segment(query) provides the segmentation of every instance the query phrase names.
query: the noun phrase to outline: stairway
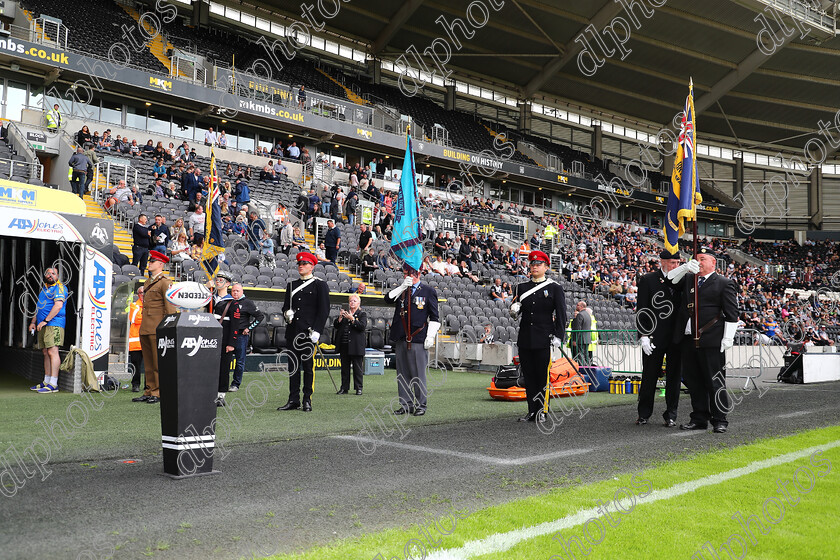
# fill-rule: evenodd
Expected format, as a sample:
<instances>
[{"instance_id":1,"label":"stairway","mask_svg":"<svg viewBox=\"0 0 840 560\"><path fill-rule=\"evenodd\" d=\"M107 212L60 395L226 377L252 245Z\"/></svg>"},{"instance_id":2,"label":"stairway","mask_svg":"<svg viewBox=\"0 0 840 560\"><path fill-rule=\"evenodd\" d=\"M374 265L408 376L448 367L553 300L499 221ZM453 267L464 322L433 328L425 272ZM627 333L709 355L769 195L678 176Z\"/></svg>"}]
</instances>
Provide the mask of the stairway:
<instances>
[{"instance_id":1,"label":"stairway","mask_svg":"<svg viewBox=\"0 0 840 560\"><path fill-rule=\"evenodd\" d=\"M174 47L164 36L161 30L155 29L145 21L140 21L140 14L134 7L120 4L124 11L130 15L138 24L142 25L149 35L153 35L153 38L146 45L150 53L157 58L170 72L170 76L172 73L172 63L170 59L166 54L168 49L174 49ZM179 69L177 74L181 77L191 77Z\"/></svg>"},{"instance_id":2,"label":"stairway","mask_svg":"<svg viewBox=\"0 0 840 560\"><path fill-rule=\"evenodd\" d=\"M337 264L340 273L348 274L352 282L364 283L367 288L367 294L382 295L382 293L370 283L366 282L365 280L341 265ZM316 247L314 235L307 229L304 233L305 240L308 246L314 248Z\"/></svg>"},{"instance_id":3,"label":"stairway","mask_svg":"<svg viewBox=\"0 0 840 560\"><path fill-rule=\"evenodd\" d=\"M116 222L114 222L114 244L119 248L123 255L131 258L132 252L132 237L130 232ZM103 209L101 205L96 202L90 194L85 194L84 199L86 206L86 215L87 217L112 221L112 217Z\"/></svg>"}]
</instances>

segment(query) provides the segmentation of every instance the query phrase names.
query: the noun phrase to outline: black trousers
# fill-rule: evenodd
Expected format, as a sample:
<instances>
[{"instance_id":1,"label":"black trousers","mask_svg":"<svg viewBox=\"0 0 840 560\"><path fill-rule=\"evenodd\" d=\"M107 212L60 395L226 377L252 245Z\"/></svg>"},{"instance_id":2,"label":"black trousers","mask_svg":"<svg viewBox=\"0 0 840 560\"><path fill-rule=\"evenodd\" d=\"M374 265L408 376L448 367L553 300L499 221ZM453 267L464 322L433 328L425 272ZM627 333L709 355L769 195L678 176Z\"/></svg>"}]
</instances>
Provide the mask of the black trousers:
<instances>
[{"instance_id":1,"label":"black trousers","mask_svg":"<svg viewBox=\"0 0 840 560\"><path fill-rule=\"evenodd\" d=\"M353 372L354 390L363 390L363 355L355 355L351 356L348 352L348 344L339 344L339 350L341 362L341 390L349 392L350 376L351 365Z\"/></svg>"},{"instance_id":2,"label":"black trousers","mask_svg":"<svg viewBox=\"0 0 840 560\"><path fill-rule=\"evenodd\" d=\"M519 358L521 371L525 380L525 385L529 413L534 413L542 411L545 395L545 390L548 379L548 369L550 358L550 348L540 348L538 349L520 349Z\"/></svg>"},{"instance_id":3,"label":"black trousers","mask_svg":"<svg viewBox=\"0 0 840 560\"><path fill-rule=\"evenodd\" d=\"M226 352L224 348L222 350L219 371L219 375L218 392L225 393L229 391L229 387L231 368L231 361L234 356L234 352Z\"/></svg>"},{"instance_id":4,"label":"black trousers","mask_svg":"<svg viewBox=\"0 0 840 560\"><path fill-rule=\"evenodd\" d=\"M314 348L311 348L311 342L307 342L302 349L296 349L293 344L289 350L294 359L294 363L289 364L292 372L289 379L289 384L290 390L289 401L293 403L300 403L301 381L301 374L303 377L303 402L311 402L311 396L313 392L314 374Z\"/></svg>"},{"instance_id":5,"label":"black trousers","mask_svg":"<svg viewBox=\"0 0 840 560\"><path fill-rule=\"evenodd\" d=\"M724 354L720 352L718 347L695 349L693 338L688 335L683 338L681 345L683 378L691 395L692 411L690 416L692 421L703 426L707 424L729 426L725 415L731 408L725 382L725 359Z\"/></svg>"},{"instance_id":6,"label":"black trousers","mask_svg":"<svg viewBox=\"0 0 840 560\"><path fill-rule=\"evenodd\" d=\"M665 348L655 348L650 356L642 354L643 367L642 380L639 392L638 413L639 418L647 419L652 415L653 411L657 380L661 372L663 358L667 360L666 365L666 378L665 401L666 407L662 417L666 420L676 420L679 400L681 380L681 357L680 346L676 344L670 344Z\"/></svg>"},{"instance_id":7,"label":"black trousers","mask_svg":"<svg viewBox=\"0 0 840 560\"><path fill-rule=\"evenodd\" d=\"M148 248L144 248L133 246L132 248L133 258L132 265L138 267L141 273L145 273L145 271L147 264L150 250Z\"/></svg>"},{"instance_id":8,"label":"black trousers","mask_svg":"<svg viewBox=\"0 0 840 560\"><path fill-rule=\"evenodd\" d=\"M143 372L143 359L142 350L134 350L129 352L129 363L131 363L133 367L132 386L140 386L141 376Z\"/></svg>"}]
</instances>

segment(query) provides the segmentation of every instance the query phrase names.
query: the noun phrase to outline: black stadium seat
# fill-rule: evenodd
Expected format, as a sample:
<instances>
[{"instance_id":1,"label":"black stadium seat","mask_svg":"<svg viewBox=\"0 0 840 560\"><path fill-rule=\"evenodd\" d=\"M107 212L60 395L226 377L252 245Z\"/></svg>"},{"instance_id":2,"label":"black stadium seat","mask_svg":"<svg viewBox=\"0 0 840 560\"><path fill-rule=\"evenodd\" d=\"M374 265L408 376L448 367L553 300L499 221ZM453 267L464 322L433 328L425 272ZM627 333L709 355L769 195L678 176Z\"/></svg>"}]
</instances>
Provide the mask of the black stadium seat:
<instances>
[{"instance_id":1,"label":"black stadium seat","mask_svg":"<svg viewBox=\"0 0 840 560\"><path fill-rule=\"evenodd\" d=\"M261 325L254 329L254 330L251 334L250 341L253 351L260 354L270 354L275 353L275 348L272 344L267 326Z\"/></svg>"}]
</instances>

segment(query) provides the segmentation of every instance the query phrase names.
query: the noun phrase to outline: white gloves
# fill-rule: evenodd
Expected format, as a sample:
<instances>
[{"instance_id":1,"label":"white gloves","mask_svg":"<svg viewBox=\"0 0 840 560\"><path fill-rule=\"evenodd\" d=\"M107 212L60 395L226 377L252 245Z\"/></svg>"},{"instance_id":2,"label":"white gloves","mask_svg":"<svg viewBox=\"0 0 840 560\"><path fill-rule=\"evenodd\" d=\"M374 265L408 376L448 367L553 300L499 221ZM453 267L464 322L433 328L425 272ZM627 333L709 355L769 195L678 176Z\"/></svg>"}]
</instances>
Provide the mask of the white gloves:
<instances>
[{"instance_id":1,"label":"white gloves","mask_svg":"<svg viewBox=\"0 0 840 560\"><path fill-rule=\"evenodd\" d=\"M284 318L286 323L289 324L292 322L295 314L295 310L289 309L284 314Z\"/></svg>"},{"instance_id":2,"label":"white gloves","mask_svg":"<svg viewBox=\"0 0 840 560\"><path fill-rule=\"evenodd\" d=\"M724 326L724 334L722 339L721 344L720 352L723 353L728 349L733 347L734 343L734 335L737 330L738 326L738 322L726 322Z\"/></svg>"},{"instance_id":3,"label":"white gloves","mask_svg":"<svg viewBox=\"0 0 840 560\"><path fill-rule=\"evenodd\" d=\"M551 345L554 349L558 349L562 346L562 342L561 339L553 335L551 337Z\"/></svg>"},{"instance_id":4,"label":"white gloves","mask_svg":"<svg viewBox=\"0 0 840 560\"><path fill-rule=\"evenodd\" d=\"M695 259L691 259L686 263L677 267L668 273L668 278L671 279L672 283L677 284L684 277L686 273L691 272L695 274L699 272L699 263Z\"/></svg>"},{"instance_id":5,"label":"white gloves","mask_svg":"<svg viewBox=\"0 0 840 560\"><path fill-rule=\"evenodd\" d=\"M402 283L398 286L389 292L388 297L391 299L395 299L399 297L404 291L413 285L413 277L406 277Z\"/></svg>"},{"instance_id":6,"label":"white gloves","mask_svg":"<svg viewBox=\"0 0 840 560\"><path fill-rule=\"evenodd\" d=\"M517 302L514 303L510 305L510 316L515 319L518 317L521 309L521 303Z\"/></svg>"},{"instance_id":7,"label":"white gloves","mask_svg":"<svg viewBox=\"0 0 840 560\"><path fill-rule=\"evenodd\" d=\"M650 356L655 348L656 348L654 344L652 344L650 338L647 336L642 336L640 340L641 346L643 351L645 355Z\"/></svg>"},{"instance_id":8,"label":"white gloves","mask_svg":"<svg viewBox=\"0 0 840 560\"><path fill-rule=\"evenodd\" d=\"M311 331L310 336L310 340L315 344L317 344L320 338L320 333L319 333L315 331Z\"/></svg>"},{"instance_id":9,"label":"white gloves","mask_svg":"<svg viewBox=\"0 0 840 560\"><path fill-rule=\"evenodd\" d=\"M435 338L438 332L441 327L441 322L431 321L428 323L427 336L424 342L424 348L429 349L434 346L435 342Z\"/></svg>"}]
</instances>

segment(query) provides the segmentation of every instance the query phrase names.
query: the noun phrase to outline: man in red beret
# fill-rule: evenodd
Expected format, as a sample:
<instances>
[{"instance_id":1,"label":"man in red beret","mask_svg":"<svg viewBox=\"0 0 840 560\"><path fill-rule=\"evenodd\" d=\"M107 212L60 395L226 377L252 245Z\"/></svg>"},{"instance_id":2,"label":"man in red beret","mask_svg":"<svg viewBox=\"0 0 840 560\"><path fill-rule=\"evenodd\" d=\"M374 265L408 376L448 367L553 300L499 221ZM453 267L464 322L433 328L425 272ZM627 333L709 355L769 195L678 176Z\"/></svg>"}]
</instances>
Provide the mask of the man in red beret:
<instances>
[{"instance_id":1,"label":"man in red beret","mask_svg":"<svg viewBox=\"0 0 840 560\"><path fill-rule=\"evenodd\" d=\"M512 317L521 317L517 342L521 370L525 379L528 408L528 413L518 421L525 422L545 422L545 414L542 412L552 347L559 348L564 338L564 330L567 323L565 296L563 288L553 280L546 277L550 262L548 255L541 251L533 251L529 253L530 280L516 286L510 312Z\"/></svg>"},{"instance_id":2,"label":"man in red beret","mask_svg":"<svg viewBox=\"0 0 840 560\"><path fill-rule=\"evenodd\" d=\"M146 378L146 386L143 396L131 399L135 402L146 402L152 404L159 402L158 360L156 336L156 329L165 315L175 313L175 307L167 301L165 295L171 284L171 280L164 274L164 265L170 261L166 255L152 249L149 253L148 273L150 280L145 283L144 288L143 314L139 333Z\"/></svg>"},{"instance_id":3,"label":"man in red beret","mask_svg":"<svg viewBox=\"0 0 840 560\"><path fill-rule=\"evenodd\" d=\"M286 338L293 359L290 365L291 374L289 379L290 393L288 402L277 410L291 410L301 408L305 411L312 411L311 396L313 391L314 371L314 356L321 334L324 330L329 312L329 290L326 283L313 275L313 270L318 261L314 254L307 252L299 252L296 257L300 278L287 284L283 309L284 317L287 323ZM300 391L301 371L303 371L303 400L300 399Z\"/></svg>"}]
</instances>

